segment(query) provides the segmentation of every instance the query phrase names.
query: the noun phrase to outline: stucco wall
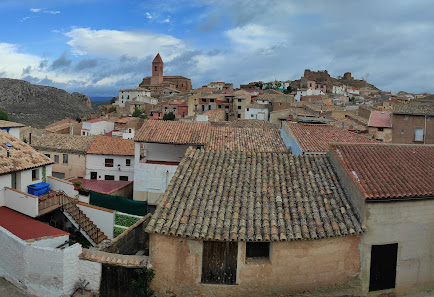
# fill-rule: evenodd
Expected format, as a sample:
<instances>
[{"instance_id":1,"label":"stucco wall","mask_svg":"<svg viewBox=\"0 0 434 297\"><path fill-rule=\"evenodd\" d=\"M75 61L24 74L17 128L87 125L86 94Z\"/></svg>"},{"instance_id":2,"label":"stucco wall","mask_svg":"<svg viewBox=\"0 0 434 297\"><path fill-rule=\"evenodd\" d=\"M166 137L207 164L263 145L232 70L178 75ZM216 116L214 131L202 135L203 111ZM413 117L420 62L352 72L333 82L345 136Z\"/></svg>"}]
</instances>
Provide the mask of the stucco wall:
<instances>
[{"instance_id":1,"label":"stucco wall","mask_svg":"<svg viewBox=\"0 0 434 297\"><path fill-rule=\"evenodd\" d=\"M36 296L47 297L55 297L72 294L75 286L78 281L79 272L78 269L78 256L82 251L81 245L76 244L62 250L52 248L35 246L23 241L0 226L0 241L2 244L2 253L0 253L0 276L6 279L27 292Z\"/></svg>"},{"instance_id":2,"label":"stucco wall","mask_svg":"<svg viewBox=\"0 0 434 297\"><path fill-rule=\"evenodd\" d=\"M134 194L134 200L148 201L149 204L156 204L159 198L165 191L177 168L177 166L173 165L150 164L144 163L136 163L135 169Z\"/></svg>"},{"instance_id":3,"label":"stucco wall","mask_svg":"<svg viewBox=\"0 0 434 297\"><path fill-rule=\"evenodd\" d=\"M86 172L86 158L84 154L68 154L68 163L63 163L63 153L41 150L37 150L43 154L50 154L50 159L54 161L54 155L59 155L59 163L52 164L54 172L60 172L65 174L65 178L74 177L84 177Z\"/></svg>"},{"instance_id":4,"label":"stucco wall","mask_svg":"<svg viewBox=\"0 0 434 297\"><path fill-rule=\"evenodd\" d=\"M29 216L32 217L36 217L39 211L38 207L39 207L38 197L31 195L27 194L24 192L13 190L10 188L6 188L5 193L5 206L11 209Z\"/></svg>"},{"instance_id":5,"label":"stucco wall","mask_svg":"<svg viewBox=\"0 0 434 297\"><path fill-rule=\"evenodd\" d=\"M1 175L0 178L0 206L4 206L5 204L5 191L4 187L11 187L11 175L9 174L5 174L7 175Z\"/></svg>"},{"instance_id":6,"label":"stucco wall","mask_svg":"<svg viewBox=\"0 0 434 297\"><path fill-rule=\"evenodd\" d=\"M113 231L115 216L115 211L107 209L103 211L101 207L97 207L84 203L80 202L76 204L96 225L109 239L113 239Z\"/></svg>"},{"instance_id":7,"label":"stucco wall","mask_svg":"<svg viewBox=\"0 0 434 297\"><path fill-rule=\"evenodd\" d=\"M366 207L365 224L369 231L365 233L362 239L360 248L362 267L362 285L365 292L369 290L369 278L371 254L371 249L372 245L380 245L385 244L398 243L398 247L396 285L397 292L403 292L418 286L422 286L434 282L434 201L430 200L417 200L404 202L367 203Z\"/></svg>"},{"instance_id":8,"label":"stucco wall","mask_svg":"<svg viewBox=\"0 0 434 297\"><path fill-rule=\"evenodd\" d=\"M271 242L270 260L245 261L245 242L238 243L237 285L212 285L200 283L202 264L202 242L188 239L154 234L150 234L150 261L156 272L155 277L151 284L154 289L164 296L266 296L287 295L293 293L333 286L345 283L356 276L360 270L360 263L358 249L360 237L356 236L350 236L319 240L286 242Z\"/></svg>"},{"instance_id":9,"label":"stucco wall","mask_svg":"<svg viewBox=\"0 0 434 297\"><path fill-rule=\"evenodd\" d=\"M282 128L280 131L281 136L287 148L290 148L292 154L296 155L300 155L304 153L303 152L300 147L296 140L292 134L289 130L286 124L282 124Z\"/></svg>"},{"instance_id":10,"label":"stucco wall","mask_svg":"<svg viewBox=\"0 0 434 297\"><path fill-rule=\"evenodd\" d=\"M134 156L126 156L104 155L99 155L87 154L86 157L86 179L90 179L91 175L90 172L97 172L97 180L104 180L106 175L113 175L118 182L120 176L128 176L128 181L134 180ZM113 159L113 167L105 167L105 159ZM130 166L126 166L126 159L130 159Z\"/></svg>"},{"instance_id":11,"label":"stucco wall","mask_svg":"<svg viewBox=\"0 0 434 297\"><path fill-rule=\"evenodd\" d=\"M74 196L78 195L78 191L74 190L74 186L71 182L56 178L51 176L47 176L47 183L51 184L50 185L50 188L54 191L60 191L60 190L65 192L67 196L72 197L76 197Z\"/></svg>"},{"instance_id":12,"label":"stucco wall","mask_svg":"<svg viewBox=\"0 0 434 297\"><path fill-rule=\"evenodd\" d=\"M400 114L392 114L392 143L415 144L421 144L424 142L415 142L415 129L417 128L424 129L425 144L434 144L434 130L433 117L427 118L424 116L408 115L408 120L404 119L404 115Z\"/></svg>"},{"instance_id":13,"label":"stucco wall","mask_svg":"<svg viewBox=\"0 0 434 297\"><path fill-rule=\"evenodd\" d=\"M97 262L90 261L84 260L79 260L79 279L84 280L86 281L87 285L85 286L86 290L91 290L89 291L95 292L99 291L101 281L102 273L102 264Z\"/></svg>"},{"instance_id":14,"label":"stucco wall","mask_svg":"<svg viewBox=\"0 0 434 297\"><path fill-rule=\"evenodd\" d=\"M36 240L28 240L27 242L32 245L42 247L47 247L56 248L65 243L69 241L69 235L65 235L63 236L50 237L46 237Z\"/></svg>"}]
</instances>

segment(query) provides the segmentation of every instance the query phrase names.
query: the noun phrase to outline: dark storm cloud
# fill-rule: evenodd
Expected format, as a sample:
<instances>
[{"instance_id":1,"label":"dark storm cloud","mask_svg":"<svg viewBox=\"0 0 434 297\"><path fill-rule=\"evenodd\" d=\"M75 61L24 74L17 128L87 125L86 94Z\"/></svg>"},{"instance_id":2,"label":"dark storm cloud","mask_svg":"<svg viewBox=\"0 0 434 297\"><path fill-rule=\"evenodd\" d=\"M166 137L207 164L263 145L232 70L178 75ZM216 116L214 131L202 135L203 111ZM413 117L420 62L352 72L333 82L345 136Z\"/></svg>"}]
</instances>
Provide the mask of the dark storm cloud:
<instances>
[{"instance_id":1,"label":"dark storm cloud","mask_svg":"<svg viewBox=\"0 0 434 297\"><path fill-rule=\"evenodd\" d=\"M68 59L66 53L63 53L58 59L54 60L50 67L52 70L56 70L62 68L67 68L72 64L72 60Z\"/></svg>"}]
</instances>

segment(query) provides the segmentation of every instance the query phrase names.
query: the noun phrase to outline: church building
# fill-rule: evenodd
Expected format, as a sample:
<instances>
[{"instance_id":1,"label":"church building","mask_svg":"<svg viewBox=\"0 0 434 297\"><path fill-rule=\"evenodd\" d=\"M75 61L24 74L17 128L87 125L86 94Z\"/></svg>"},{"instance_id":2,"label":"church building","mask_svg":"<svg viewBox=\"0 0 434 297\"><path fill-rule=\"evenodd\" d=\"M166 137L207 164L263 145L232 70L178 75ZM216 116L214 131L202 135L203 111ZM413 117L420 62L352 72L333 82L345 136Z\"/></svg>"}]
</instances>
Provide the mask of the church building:
<instances>
[{"instance_id":1,"label":"church building","mask_svg":"<svg viewBox=\"0 0 434 297\"><path fill-rule=\"evenodd\" d=\"M178 90L182 92L186 92L192 89L191 79L181 76L163 76L163 72L164 64L159 52L154 59L152 63L152 76L143 78L143 80L138 87L151 90L152 93L162 93L164 89L169 88Z\"/></svg>"}]
</instances>

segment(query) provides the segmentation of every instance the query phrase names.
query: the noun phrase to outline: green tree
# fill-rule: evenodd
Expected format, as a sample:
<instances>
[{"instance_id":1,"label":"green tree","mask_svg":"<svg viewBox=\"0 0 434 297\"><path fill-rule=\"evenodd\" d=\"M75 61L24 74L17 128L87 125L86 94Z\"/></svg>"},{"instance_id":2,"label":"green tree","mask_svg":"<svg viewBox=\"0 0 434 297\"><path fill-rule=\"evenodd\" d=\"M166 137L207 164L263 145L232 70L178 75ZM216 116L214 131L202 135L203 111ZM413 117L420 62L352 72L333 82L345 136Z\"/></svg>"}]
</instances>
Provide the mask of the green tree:
<instances>
[{"instance_id":1,"label":"green tree","mask_svg":"<svg viewBox=\"0 0 434 297\"><path fill-rule=\"evenodd\" d=\"M132 115L132 117L138 117L142 119L146 119L148 118L146 113L147 112L142 110L137 107L135 107L135 109Z\"/></svg>"},{"instance_id":2,"label":"green tree","mask_svg":"<svg viewBox=\"0 0 434 297\"><path fill-rule=\"evenodd\" d=\"M116 112L116 108L117 107L114 106L110 107L109 112L109 113Z\"/></svg>"},{"instance_id":3,"label":"green tree","mask_svg":"<svg viewBox=\"0 0 434 297\"><path fill-rule=\"evenodd\" d=\"M113 97L109 102L109 104L114 104L117 98L115 97Z\"/></svg>"},{"instance_id":4,"label":"green tree","mask_svg":"<svg viewBox=\"0 0 434 297\"><path fill-rule=\"evenodd\" d=\"M7 113L0 109L0 120L10 121L9 120L9 118Z\"/></svg>"},{"instance_id":5,"label":"green tree","mask_svg":"<svg viewBox=\"0 0 434 297\"><path fill-rule=\"evenodd\" d=\"M163 120L168 120L173 121L175 118L175 114L172 112L170 112L168 113L163 116Z\"/></svg>"}]
</instances>

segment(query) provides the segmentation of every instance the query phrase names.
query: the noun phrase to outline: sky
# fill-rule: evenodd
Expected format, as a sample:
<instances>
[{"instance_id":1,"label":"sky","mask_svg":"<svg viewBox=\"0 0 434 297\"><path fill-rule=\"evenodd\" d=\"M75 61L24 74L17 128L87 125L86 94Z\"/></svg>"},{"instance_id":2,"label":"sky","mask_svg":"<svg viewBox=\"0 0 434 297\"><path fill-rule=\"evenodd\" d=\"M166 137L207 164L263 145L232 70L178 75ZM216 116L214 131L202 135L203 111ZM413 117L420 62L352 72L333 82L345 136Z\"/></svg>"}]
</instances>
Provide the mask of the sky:
<instances>
[{"instance_id":1,"label":"sky","mask_svg":"<svg viewBox=\"0 0 434 297\"><path fill-rule=\"evenodd\" d=\"M315 71L327 69L334 78L350 71L356 79L365 79L382 90L396 92L401 91L434 93L434 0L264 0L260 1L234 0L45 0L0 0L0 77L22 79L37 84L47 85L92 96L116 96L120 89L137 87L144 77L151 75L151 63L158 51L163 58L165 75L181 75L191 79L194 88L216 81L233 82L235 87L253 81L293 80L301 78L305 68Z\"/></svg>"}]
</instances>

